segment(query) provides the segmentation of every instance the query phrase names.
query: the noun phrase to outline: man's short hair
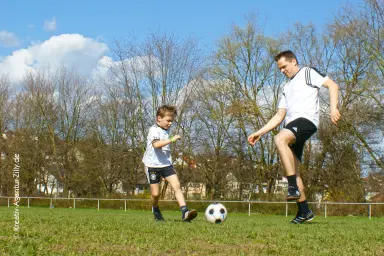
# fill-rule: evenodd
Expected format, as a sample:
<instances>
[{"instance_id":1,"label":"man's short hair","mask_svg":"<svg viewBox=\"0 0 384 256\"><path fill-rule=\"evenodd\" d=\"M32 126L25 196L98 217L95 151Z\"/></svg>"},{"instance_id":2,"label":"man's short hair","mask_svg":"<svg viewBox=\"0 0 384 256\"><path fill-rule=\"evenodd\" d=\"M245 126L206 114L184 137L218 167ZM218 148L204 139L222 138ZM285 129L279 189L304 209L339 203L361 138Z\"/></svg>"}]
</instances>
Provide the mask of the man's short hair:
<instances>
[{"instance_id":1,"label":"man's short hair","mask_svg":"<svg viewBox=\"0 0 384 256\"><path fill-rule=\"evenodd\" d=\"M166 116L166 115L175 116L177 115L177 111L175 106L167 105L163 105L159 107L158 107L156 115L157 117L161 117L162 118Z\"/></svg>"},{"instance_id":2,"label":"man's short hair","mask_svg":"<svg viewBox=\"0 0 384 256\"><path fill-rule=\"evenodd\" d=\"M293 61L291 60L295 59L298 65L299 63L296 56L292 51L288 50L285 51L283 51L276 55L274 59L276 62L280 60L284 56L287 61Z\"/></svg>"}]
</instances>

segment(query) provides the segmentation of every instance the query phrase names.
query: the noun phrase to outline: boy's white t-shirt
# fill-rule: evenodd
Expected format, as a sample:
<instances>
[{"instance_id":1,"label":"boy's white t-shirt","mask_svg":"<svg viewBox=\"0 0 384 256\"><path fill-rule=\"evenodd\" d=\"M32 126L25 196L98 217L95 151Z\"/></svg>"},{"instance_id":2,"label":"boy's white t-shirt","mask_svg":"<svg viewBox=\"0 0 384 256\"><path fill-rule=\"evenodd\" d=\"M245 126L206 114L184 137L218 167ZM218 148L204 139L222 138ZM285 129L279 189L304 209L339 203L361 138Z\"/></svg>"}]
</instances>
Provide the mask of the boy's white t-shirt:
<instances>
[{"instance_id":1,"label":"boy's white t-shirt","mask_svg":"<svg viewBox=\"0 0 384 256\"><path fill-rule=\"evenodd\" d=\"M171 152L170 144L164 146L160 148L154 148L152 143L161 140L167 140L170 138L169 131L162 128L155 123L149 130L146 143L147 147L142 160L146 167L153 167L157 168L164 167L172 165Z\"/></svg>"},{"instance_id":2,"label":"boy's white t-shirt","mask_svg":"<svg viewBox=\"0 0 384 256\"><path fill-rule=\"evenodd\" d=\"M292 121L298 118L302 117L307 119L314 123L318 128L319 122L319 97L318 92L321 87L328 78L328 76L323 75L313 68L306 67L299 70L296 75L292 78L284 85L283 90L283 94L278 106L278 108L285 108L287 111L285 119L285 125Z\"/></svg>"}]
</instances>

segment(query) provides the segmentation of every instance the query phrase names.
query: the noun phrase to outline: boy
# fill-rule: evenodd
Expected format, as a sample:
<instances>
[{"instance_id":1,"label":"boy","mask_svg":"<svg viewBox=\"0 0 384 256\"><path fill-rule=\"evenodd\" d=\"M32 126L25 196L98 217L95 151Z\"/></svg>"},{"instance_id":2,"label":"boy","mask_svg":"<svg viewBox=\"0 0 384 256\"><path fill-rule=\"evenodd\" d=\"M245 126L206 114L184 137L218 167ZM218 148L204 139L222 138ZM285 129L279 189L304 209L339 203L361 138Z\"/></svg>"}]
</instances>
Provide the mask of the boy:
<instances>
[{"instance_id":1,"label":"boy","mask_svg":"<svg viewBox=\"0 0 384 256\"><path fill-rule=\"evenodd\" d=\"M276 127L285 119L285 126L274 138L288 181L288 193L286 197L286 201L297 200L298 211L296 216L290 223L297 224L312 220L314 216L313 212L309 209L304 191L304 185L298 171L298 165L301 160L305 142L316 132L319 122L319 101L318 92L322 85L329 89L331 113L331 120L336 125L341 116L338 109L338 85L326 76L323 75L313 68L306 67L300 68L295 54L291 51L285 51L278 54L275 58L279 69L289 80L284 86L282 96L278 106L278 110L275 116L262 128L248 137L249 144L254 145L260 138L263 135Z\"/></svg>"},{"instance_id":2,"label":"boy","mask_svg":"<svg viewBox=\"0 0 384 256\"><path fill-rule=\"evenodd\" d=\"M197 216L197 210L188 210L183 194L180 187L180 183L172 164L170 144L175 142L181 138L180 135L169 136L169 129L177 113L175 106L164 105L158 108L156 116L157 122L149 130L147 138L147 148L143 158L143 162L145 166L145 171L150 184L152 204L152 211L156 221L165 221L158 206L158 204L160 193L160 188L159 184L162 176L168 181L174 191L182 213L182 221L189 222Z\"/></svg>"}]
</instances>

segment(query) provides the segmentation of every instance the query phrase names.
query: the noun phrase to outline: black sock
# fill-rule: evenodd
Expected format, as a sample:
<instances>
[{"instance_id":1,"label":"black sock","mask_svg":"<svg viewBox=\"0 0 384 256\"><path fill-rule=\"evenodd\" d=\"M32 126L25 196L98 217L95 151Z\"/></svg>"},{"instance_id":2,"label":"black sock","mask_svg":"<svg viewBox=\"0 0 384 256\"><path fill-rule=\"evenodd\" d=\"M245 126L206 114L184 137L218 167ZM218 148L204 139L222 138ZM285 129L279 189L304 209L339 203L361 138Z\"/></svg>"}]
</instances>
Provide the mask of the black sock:
<instances>
[{"instance_id":1,"label":"black sock","mask_svg":"<svg viewBox=\"0 0 384 256\"><path fill-rule=\"evenodd\" d=\"M306 214L310 211L308 205L307 201L305 200L306 201L298 202L298 204L300 213L305 214Z\"/></svg>"},{"instance_id":2,"label":"black sock","mask_svg":"<svg viewBox=\"0 0 384 256\"><path fill-rule=\"evenodd\" d=\"M287 176L288 181L288 185L291 187L293 187L297 188L297 186L296 175L290 175L292 176Z\"/></svg>"},{"instance_id":3,"label":"black sock","mask_svg":"<svg viewBox=\"0 0 384 256\"><path fill-rule=\"evenodd\" d=\"M298 208L298 212L301 213L300 202L296 201L297 206Z\"/></svg>"},{"instance_id":4,"label":"black sock","mask_svg":"<svg viewBox=\"0 0 384 256\"><path fill-rule=\"evenodd\" d=\"M180 209L183 214L185 212L188 211L187 206L181 206Z\"/></svg>"},{"instance_id":5,"label":"black sock","mask_svg":"<svg viewBox=\"0 0 384 256\"><path fill-rule=\"evenodd\" d=\"M159 212L160 211L158 206L152 206L152 211L155 212Z\"/></svg>"}]
</instances>

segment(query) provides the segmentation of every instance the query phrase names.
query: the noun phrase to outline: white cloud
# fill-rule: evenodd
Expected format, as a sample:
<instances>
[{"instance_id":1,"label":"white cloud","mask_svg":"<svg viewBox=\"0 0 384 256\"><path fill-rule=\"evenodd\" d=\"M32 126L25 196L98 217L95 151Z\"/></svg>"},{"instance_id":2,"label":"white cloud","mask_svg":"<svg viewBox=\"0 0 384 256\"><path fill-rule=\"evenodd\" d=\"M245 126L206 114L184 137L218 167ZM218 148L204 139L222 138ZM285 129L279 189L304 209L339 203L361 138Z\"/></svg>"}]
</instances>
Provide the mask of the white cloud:
<instances>
[{"instance_id":1,"label":"white cloud","mask_svg":"<svg viewBox=\"0 0 384 256\"><path fill-rule=\"evenodd\" d=\"M105 55L108 50L108 46L106 44L98 42L91 38L87 38L79 34L63 34L58 36L54 36L43 42L36 42L25 49L20 49L12 53L12 55L6 56L0 59L0 74L5 74L9 76L10 80L14 83L20 82L27 72L33 72L43 67L48 67L52 69L56 69L62 66L65 66L69 68L74 68L75 71L85 76L90 77L94 74L94 70L99 67L99 62Z\"/></svg>"},{"instance_id":2,"label":"white cloud","mask_svg":"<svg viewBox=\"0 0 384 256\"><path fill-rule=\"evenodd\" d=\"M92 72L92 77L98 78L96 77L98 76L103 76L107 74L110 66L114 64L113 60L109 57L107 56L103 56L102 58L98 60L97 66L95 68Z\"/></svg>"},{"instance_id":3,"label":"white cloud","mask_svg":"<svg viewBox=\"0 0 384 256\"><path fill-rule=\"evenodd\" d=\"M44 23L44 27L43 25L44 30L49 31L55 31L56 29L56 18L54 17L53 16L52 20L46 20Z\"/></svg>"},{"instance_id":4,"label":"white cloud","mask_svg":"<svg viewBox=\"0 0 384 256\"><path fill-rule=\"evenodd\" d=\"M155 71L155 76L160 71L156 68L160 60L155 57L150 58L147 56L138 56L127 59L124 59L124 68L127 72L128 78L133 79L140 78L145 70L148 63L152 62L153 68L154 73ZM108 74L110 69L114 70L113 75L118 79L120 75L124 75L120 72L122 64L122 61L113 61L109 56L105 56L99 60L97 67L93 71L93 77L97 77L97 75L103 76Z\"/></svg>"},{"instance_id":5,"label":"white cloud","mask_svg":"<svg viewBox=\"0 0 384 256\"><path fill-rule=\"evenodd\" d=\"M2 45L6 47L12 47L19 46L20 44L18 39L15 33L10 32L3 30L1 30L0 33L0 45Z\"/></svg>"}]
</instances>

